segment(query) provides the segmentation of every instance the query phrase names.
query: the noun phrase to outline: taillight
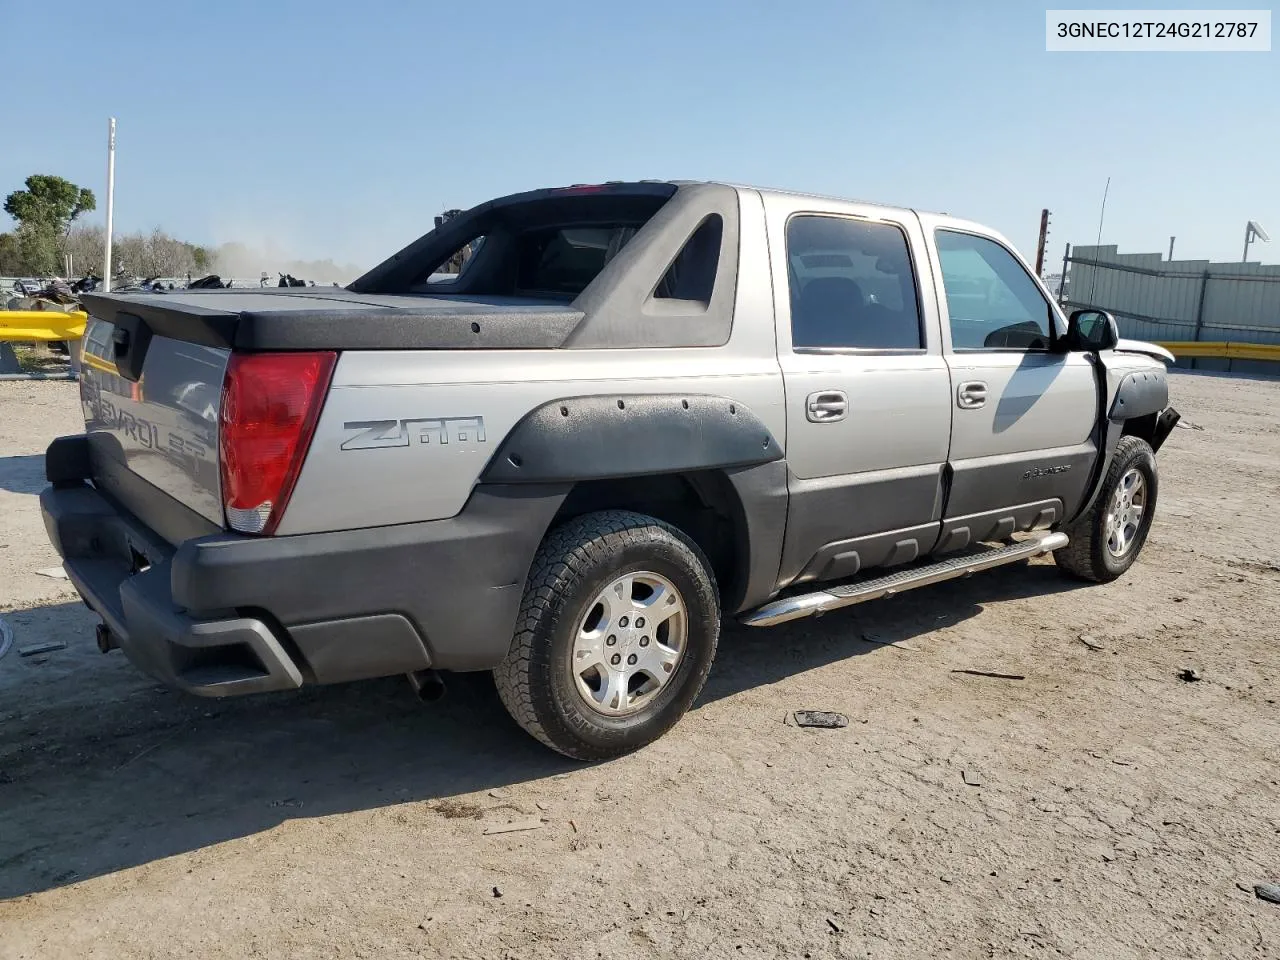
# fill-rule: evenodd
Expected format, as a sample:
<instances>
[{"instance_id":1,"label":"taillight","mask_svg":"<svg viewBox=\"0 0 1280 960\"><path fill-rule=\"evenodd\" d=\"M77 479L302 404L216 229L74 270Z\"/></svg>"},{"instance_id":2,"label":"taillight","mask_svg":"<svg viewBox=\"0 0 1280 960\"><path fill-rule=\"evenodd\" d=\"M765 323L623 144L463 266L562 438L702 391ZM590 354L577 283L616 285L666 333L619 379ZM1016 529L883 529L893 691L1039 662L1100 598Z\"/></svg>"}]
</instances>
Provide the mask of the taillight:
<instances>
[{"instance_id":1,"label":"taillight","mask_svg":"<svg viewBox=\"0 0 1280 960\"><path fill-rule=\"evenodd\" d=\"M312 437L337 356L332 352L231 354L226 371L220 416L220 449L222 496L229 526L238 532L270 535L275 529L288 503Z\"/></svg>"}]
</instances>

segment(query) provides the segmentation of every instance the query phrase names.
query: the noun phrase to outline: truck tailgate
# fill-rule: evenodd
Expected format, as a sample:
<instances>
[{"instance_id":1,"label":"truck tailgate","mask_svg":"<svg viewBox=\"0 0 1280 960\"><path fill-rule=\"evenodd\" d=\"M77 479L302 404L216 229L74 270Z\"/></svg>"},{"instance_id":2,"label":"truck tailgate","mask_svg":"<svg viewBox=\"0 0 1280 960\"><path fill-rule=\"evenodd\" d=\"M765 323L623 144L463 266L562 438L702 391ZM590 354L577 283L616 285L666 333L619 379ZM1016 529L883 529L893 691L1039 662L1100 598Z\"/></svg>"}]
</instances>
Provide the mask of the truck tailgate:
<instances>
[{"instance_id":1,"label":"truck tailgate","mask_svg":"<svg viewBox=\"0 0 1280 960\"><path fill-rule=\"evenodd\" d=\"M133 381L122 376L113 356L113 324L92 317L86 329L81 377L81 396L95 484L120 502L147 525L170 540L223 528L218 459L218 420L219 396L230 351L166 337L153 337L147 349L140 379Z\"/></svg>"},{"instance_id":2,"label":"truck tailgate","mask_svg":"<svg viewBox=\"0 0 1280 960\"><path fill-rule=\"evenodd\" d=\"M270 288L261 290L190 290L164 294L90 294L83 298L91 317L85 333L81 388L94 483L169 542L225 528L219 452L219 417L225 373L232 353L364 350L530 349L560 347L584 315L560 301L525 298L355 294L344 289Z\"/></svg>"}]
</instances>

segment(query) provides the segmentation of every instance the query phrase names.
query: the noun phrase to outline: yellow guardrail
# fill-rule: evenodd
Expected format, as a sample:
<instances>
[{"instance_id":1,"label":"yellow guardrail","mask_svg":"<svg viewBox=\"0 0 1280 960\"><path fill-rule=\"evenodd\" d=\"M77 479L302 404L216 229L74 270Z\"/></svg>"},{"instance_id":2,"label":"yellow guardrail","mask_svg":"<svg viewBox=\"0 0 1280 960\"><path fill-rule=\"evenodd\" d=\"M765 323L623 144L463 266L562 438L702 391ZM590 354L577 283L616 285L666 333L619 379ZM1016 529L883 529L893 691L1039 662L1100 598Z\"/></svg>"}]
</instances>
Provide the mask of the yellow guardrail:
<instances>
[{"instance_id":1,"label":"yellow guardrail","mask_svg":"<svg viewBox=\"0 0 1280 960\"><path fill-rule=\"evenodd\" d=\"M66 313L58 311L44 310L12 311L0 310L0 341L72 341L80 339L84 333L88 318L87 313L80 311Z\"/></svg>"},{"instance_id":2,"label":"yellow guardrail","mask_svg":"<svg viewBox=\"0 0 1280 960\"><path fill-rule=\"evenodd\" d=\"M48 310L16 311L0 311L0 341L75 341L83 336L88 317L84 311L61 312ZM1229 341L1158 341L1158 345L1167 349L1177 357L1263 360L1280 361L1280 344L1263 344ZM98 367L86 357L85 362Z\"/></svg>"},{"instance_id":3,"label":"yellow guardrail","mask_svg":"<svg viewBox=\"0 0 1280 960\"><path fill-rule=\"evenodd\" d=\"M1157 343L1180 358L1212 358L1280 361L1280 344L1266 344L1219 341L1178 341Z\"/></svg>"}]
</instances>

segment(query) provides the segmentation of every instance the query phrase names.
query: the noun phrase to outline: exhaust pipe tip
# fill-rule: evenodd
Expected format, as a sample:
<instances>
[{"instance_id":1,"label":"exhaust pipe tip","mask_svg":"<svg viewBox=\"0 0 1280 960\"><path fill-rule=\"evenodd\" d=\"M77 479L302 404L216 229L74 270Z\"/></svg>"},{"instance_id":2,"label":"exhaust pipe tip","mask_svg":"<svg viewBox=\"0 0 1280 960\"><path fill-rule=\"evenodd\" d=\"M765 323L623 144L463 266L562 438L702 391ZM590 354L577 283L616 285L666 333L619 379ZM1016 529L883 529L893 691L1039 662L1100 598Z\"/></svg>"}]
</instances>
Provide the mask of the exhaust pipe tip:
<instances>
[{"instance_id":1,"label":"exhaust pipe tip","mask_svg":"<svg viewBox=\"0 0 1280 960\"><path fill-rule=\"evenodd\" d=\"M101 653L105 654L119 647L118 639L104 623L99 623L95 629L95 638L97 646Z\"/></svg>"},{"instance_id":2,"label":"exhaust pipe tip","mask_svg":"<svg viewBox=\"0 0 1280 960\"><path fill-rule=\"evenodd\" d=\"M418 697L425 702L434 702L443 697L446 691L446 687L442 675L434 668L412 672L407 675L410 683Z\"/></svg>"}]
</instances>

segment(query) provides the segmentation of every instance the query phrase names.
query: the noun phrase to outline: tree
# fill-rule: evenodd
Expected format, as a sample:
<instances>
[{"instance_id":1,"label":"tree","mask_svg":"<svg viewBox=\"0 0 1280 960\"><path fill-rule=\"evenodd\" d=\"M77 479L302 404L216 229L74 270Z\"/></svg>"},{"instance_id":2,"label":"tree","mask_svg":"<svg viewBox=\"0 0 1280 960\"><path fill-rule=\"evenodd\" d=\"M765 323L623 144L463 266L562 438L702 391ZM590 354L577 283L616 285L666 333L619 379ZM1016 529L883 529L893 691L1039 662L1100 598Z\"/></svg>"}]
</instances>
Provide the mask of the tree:
<instances>
[{"instance_id":1,"label":"tree","mask_svg":"<svg viewBox=\"0 0 1280 960\"><path fill-rule=\"evenodd\" d=\"M163 229L156 227L149 234L139 233L116 236L113 243L113 265L118 272L144 278L157 277L182 277L187 274L200 272L208 266L207 251L169 236ZM200 267L200 252L205 254L204 267Z\"/></svg>"},{"instance_id":2,"label":"tree","mask_svg":"<svg viewBox=\"0 0 1280 960\"><path fill-rule=\"evenodd\" d=\"M129 234L127 235L116 235L113 239L113 268L116 274L135 276L148 276L144 236L140 234Z\"/></svg>"},{"instance_id":3,"label":"tree","mask_svg":"<svg viewBox=\"0 0 1280 960\"><path fill-rule=\"evenodd\" d=\"M11 192L5 200L4 210L22 226L51 231L58 237L65 239L74 220L83 213L96 209L96 201L92 191L53 175L31 175L25 181L26 189Z\"/></svg>"},{"instance_id":4,"label":"tree","mask_svg":"<svg viewBox=\"0 0 1280 960\"><path fill-rule=\"evenodd\" d=\"M73 223L81 214L95 209L96 202L92 191L57 176L36 174L28 177L25 182L26 189L11 192L4 202L4 210L19 223L14 235L23 271L40 275L62 273L62 257Z\"/></svg>"},{"instance_id":5,"label":"tree","mask_svg":"<svg viewBox=\"0 0 1280 960\"><path fill-rule=\"evenodd\" d=\"M105 239L105 229L102 225L78 223L74 226L67 236L64 246L64 253L71 255L73 262L73 272L77 275L86 275L90 274L101 276Z\"/></svg>"},{"instance_id":6,"label":"tree","mask_svg":"<svg viewBox=\"0 0 1280 960\"><path fill-rule=\"evenodd\" d=\"M0 275L9 276L25 273L20 244L15 233L2 233L0 237Z\"/></svg>"},{"instance_id":7,"label":"tree","mask_svg":"<svg viewBox=\"0 0 1280 960\"><path fill-rule=\"evenodd\" d=\"M58 237L48 229L27 223L22 223L15 232L20 257L25 267L25 272L37 276L59 275L62 271Z\"/></svg>"}]
</instances>

